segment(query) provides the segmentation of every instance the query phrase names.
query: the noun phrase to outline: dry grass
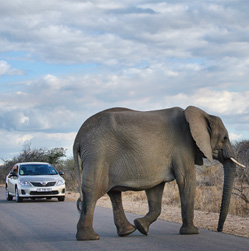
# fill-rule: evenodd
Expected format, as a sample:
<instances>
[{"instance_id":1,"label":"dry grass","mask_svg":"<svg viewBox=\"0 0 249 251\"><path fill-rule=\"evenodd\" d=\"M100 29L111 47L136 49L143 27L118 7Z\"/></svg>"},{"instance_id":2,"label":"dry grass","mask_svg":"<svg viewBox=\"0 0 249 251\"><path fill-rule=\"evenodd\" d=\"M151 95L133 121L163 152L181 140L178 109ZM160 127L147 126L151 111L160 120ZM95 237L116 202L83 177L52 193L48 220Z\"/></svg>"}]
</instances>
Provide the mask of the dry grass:
<instances>
[{"instance_id":1,"label":"dry grass","mask_svg":"<svg viewBox=\"0 0 249 251\"><path fill-rule=\"evenodd\" d=\"M223 181L215 185L208 181L209 186L207 186L202 183L197 186L195 200L195 225L200 228L216 231L218 223L220 207L222 195L222 187ZM223 232L244 237L249 238L249 215L247 209L241 206L242 201L238 199L236 195L232 195L229 211L229 215L228 215L225 223ZM162 211L159 218L168 221L182 223L180 204L180 199L177 185L175 181L170 183L166 183L162 201ZM136 192L127 191L122 193L123 206L125 211L141 215L145 215L148 211L148 207L146 195L144 191ZM108 208L112 208L109 197L106 195L98 200L97 205ZM76 201L78 198L78 193L71 192L67 197ZM208 171L208 177L210 177L210 171ZM198 174L198 182L200 178Z\"/></svg>"},{"instance_id":2,"label":"dry grass","mask_svg":"<svg viewBox=\"0 0 249 251\"><path fill-rule=\"evenodd\" d=\"M195 199L195 210L202 211L209 213L219 213L222 195L222 189L216 186L197 186L196 190ZM162 204L167 206L180 207L180 199L177 185L175 181L170 183L166 183L164 192L162 200ZM236 216L249 217L248 211L241 207L241 203L235 195L232 195L229 210L229 214ZM138 201L143 202L143 201L147 203L146 195L144 191L138 192L130 192L132 191L123 193L123 198L129 197L130 201L136 202Z\"/></svg>"},{"instance_id":3,"label":"dry grass","mask_svg":"<svg viewBox=\"0 0 249 251\"><path fill-rule=\"evenodd\" d=\"M220 211L220 207L222 195L223 183L223 169L219 164L214 166L204 166L196 168L197 174L197 185L195 197L195 210L208 212L209 213L217 213ZM179 194L178 187L175 181L168 183L166 183L162 201L164 205L176 207L180 207L180 199ZM246 201L234 194L232 194L229 210L229 214L236 216L249 217L249 205ZM129 197L130 200L135 202L137 201L142 202L147 200L145 192L126 192L122 194L124 198ZM74 188L77 192L77 182L72 185L71 182L76 180L71 177L63 177L68 179L71 183L67 182L68 189ZM249 198L249 187L244 189L245 198ZM235 183L235 187L242 187L238 180Z\"/></svg>"}]
</instances>

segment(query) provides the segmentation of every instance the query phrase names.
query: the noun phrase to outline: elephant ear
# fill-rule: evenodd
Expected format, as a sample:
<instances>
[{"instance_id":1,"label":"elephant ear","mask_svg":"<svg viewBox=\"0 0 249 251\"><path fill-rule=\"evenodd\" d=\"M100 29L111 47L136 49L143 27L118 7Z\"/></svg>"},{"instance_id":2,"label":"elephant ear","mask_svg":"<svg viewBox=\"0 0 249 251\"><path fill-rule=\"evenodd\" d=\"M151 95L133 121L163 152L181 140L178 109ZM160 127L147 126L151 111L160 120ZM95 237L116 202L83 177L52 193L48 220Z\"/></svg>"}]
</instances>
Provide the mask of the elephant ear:
<instances>
[{"instance_id":1,"label":"elephant ear","mask_svg":"<svg viewBox=\"0 0 249 251\"><path fill-rule=\"evenodd\" d=\"M185 117L188 123L189 123L191 134L193 138L200 150L209 161L211 162L213 161L211 144L210 131L211 130L209 124L208 119L209 115L202 110L198 108L193 106L189 106L184 112L185 113Z\"/></svg>"}]
</instances>

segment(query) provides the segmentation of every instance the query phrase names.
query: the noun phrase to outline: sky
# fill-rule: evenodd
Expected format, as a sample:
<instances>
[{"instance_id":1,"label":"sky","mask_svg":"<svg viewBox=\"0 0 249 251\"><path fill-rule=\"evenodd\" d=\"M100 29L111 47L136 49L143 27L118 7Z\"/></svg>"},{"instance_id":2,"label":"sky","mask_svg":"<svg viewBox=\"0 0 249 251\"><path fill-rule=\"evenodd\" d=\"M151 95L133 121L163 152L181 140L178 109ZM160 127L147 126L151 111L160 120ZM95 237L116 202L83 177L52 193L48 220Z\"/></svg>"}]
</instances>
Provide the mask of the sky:
<instances>
[{"instance_id":1,"label":"sky","mask_svg":"<svg viewBox=\"0 0 249 251\"><path fill-rule=\"evenodd\" d=\"M248 124L249 120L249 2L245 0L193 0L189 1L179 0L160 1L154 0L97 0L91 1L69 0L45 0L41 1L27 0L0 0L0 161L9 159L21 152L25 144L30 143L32 148L47 148L63 147L67 149L67 156L72 157L72 145L77 132L82 124L89 116L110 107L125 107L142 111L168 108L176 106L184 108L190 105L198 106L210 114L221 117L233 142L249 138Z\"/></svg>"}]
</instances>

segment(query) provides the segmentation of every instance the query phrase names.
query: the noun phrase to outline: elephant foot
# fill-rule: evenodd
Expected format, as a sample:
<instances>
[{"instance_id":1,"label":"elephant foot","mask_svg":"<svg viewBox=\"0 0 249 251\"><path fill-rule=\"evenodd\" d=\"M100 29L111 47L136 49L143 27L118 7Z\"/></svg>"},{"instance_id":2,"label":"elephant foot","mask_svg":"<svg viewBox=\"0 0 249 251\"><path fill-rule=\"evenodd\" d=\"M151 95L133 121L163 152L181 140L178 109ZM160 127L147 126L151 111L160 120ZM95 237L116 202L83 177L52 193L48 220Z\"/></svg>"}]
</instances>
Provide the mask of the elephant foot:
<instances>
[{"instance_id":1,"label":"elephant foot","mask_svg":"<svg viewBox=\"0 0 249 251\"><path fill-rule=\"evenodd\" d=\"M151 224L147 224L149 223L143 218L138 218L140 219L136 219L135 218L134 223L136 227L142 234L147 235L148 235L149 229L149 225Z\"/></svg>"},{"instance_id":2,"label":"elephant foot","mask_svg":"<svg viewBox=\"0 0 249 251\"><path fill-rule=\"evenodd\" d=\"M83 229L85 230L81 230L77 231L76 238L79 241L96 240L99 240L100 238L100 236L96 233L95 232L93 229Z\"/></svg>"},{"instance_id":3,"label":"elephant foot","mask_svg":"<svg viewBox=\"0 0 249 251\"><path fill-rule=\"evenodd\" d=\"M198 228L194 226L188 227L182 226L180 229L180 234L184 235L188 235L199 234L200 232Z\"/></svg>"},{"instance_id":4,"label":"elephant foot","mask_svg":"<svg viewBox=\"0 0 249 251\"><path fill-rule=\"evenodd\" d=\"M123 228L119 228L118 231L117 230L119 236L123 237L128 235L134 232L136 229L133 225L130 224L128 225L127 226Z\"/></svg>"}]
</instances>

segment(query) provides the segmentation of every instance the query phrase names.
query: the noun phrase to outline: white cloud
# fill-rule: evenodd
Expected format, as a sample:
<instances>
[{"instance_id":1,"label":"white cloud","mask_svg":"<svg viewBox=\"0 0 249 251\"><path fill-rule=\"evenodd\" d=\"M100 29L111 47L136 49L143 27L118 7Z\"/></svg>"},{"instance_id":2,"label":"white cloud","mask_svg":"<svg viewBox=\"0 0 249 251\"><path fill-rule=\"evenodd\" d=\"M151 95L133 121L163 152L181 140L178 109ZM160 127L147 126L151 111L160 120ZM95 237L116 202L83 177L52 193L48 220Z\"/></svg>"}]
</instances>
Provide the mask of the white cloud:
<instances>
[{"instance_id":1,"label":"white cloud","mask_svg":"<svg viewBox=\"0 0 249 251\"><path fill-rule=\"evenodd\" d=\"M211 113L218 115L244 115L248 114L249 108L249 91L240 93L236 92L222 91L213 90L209 88L202 88L195 91L189 95L182 93L176 95L170 96L166 96L165 99L168 104L175 105L180 105L184 107L191 104L202 108Z\"/></svg>"},{"instance_id":2,"label":"white cloud","mask_svg":"<svg viewBox=\"0 0 249 251\"><path fill-rule=\"evenodd\" d=\"M66 149L68 156L72 156L72 147L74 139L76 135L76 132L60 133L50 133L32 132L28 133L22 132L12 132L5 130L0 129L0 144L5 146L1 150L1 159L3 158L7 159L19 154L23 148L23 147L27 142L30 143L32 148L40 148L40 147L49 149L57 147L62 147ZM0 163L1 165L1 160Z\"/></svg>"},{"instance_id":3,"label":"white cloud","mask_svg":"<svg viewBox=\"0 0 249 251\"><path fill-rule=\"evenodd\" d=\"M233 133L231 133L230 132L229 137L232 143L233 142L243 139L241 138L243 138L242 135L237 134Z\"/></svg>"},{"instance_id":4,"label":"white cloud","mask_svg":"<svg viewBox=\"0 0 249 251\"><path fill-rule=\"evenodd\" d=\"M1 60L0 61L0 76L7 75L13 76L16 75L22 75L23 73L23 71L10 67L12 66L8 64L8 62Z\"/></svg>"},{"instance_id":5,"label":"white cloud","mask_svg":"<svg viewBox=\"0 0 249 251\"><path fill-rule=\"evenodd\" d=\"M51 91L51 89L54 90L58 90L62 87L62 83L64 82L60 81L59 81L57 77L50 74L49 74L45 76L44 79L47 84L48 84L48 87Z\"/></svg>"},{"instance_id":6,"label":"white cloud","mask_svg":"<svg viewBox=\"0 0 249 251\"><path fill-rule=\"evenodd\" d=\"M231 114L235 115L236 114L244 114L248 112L249 108L249 102L248 104L249 96L249 92L239 93L224 91L214 91L207 89L200 89L195 95L195 97L192 97L196 100L195 102L213 112L220 114L228 115Z\"/></svg>"},{"instance_id":7,"label":"white cloud","mask_svg":"<svg viewBox=\"0 0 249 251\"><path fill-rule=\"evenodd\" d=\"M220 0L218 5L208 1L204 3L183 1L171 3L140 1L120 3L108 1L104 4L100 1L89 2L63 1L53 0L55 1L44 1L38 5L31 0L24 3L16 2L14 7L10 4L4 4L1 15L0 32L9 35L0 40L1 50L24 50L35 54L48 62L65 62L69 63L94 61L109 65L115 63L128 64L151 58L171 57L184 58L197 55L206 56L207 50L210 57L217 57L217 54L223 56L228 54L242 58L246 56L241 52L248 48L247 25L240 25L246 21L246 10L238 8L240 1L236 7ZM224 41L224 45L220 47L220 41ZM20 10L26 9L25 13ZM12 36L12 40L7 39Z\"/></svg>"},{"instance_id":8,"label":"white cloud","mask_svg":"<svg viewBox=\"0 0 249 251\"><path fill-rule=\"evenodd\" d=\"M10 69L10 65L5 61L0 61L0 76L6 74L6 72Z\"/></svg>"},{"instance_id":9,"label":"white cloud","mask_svg":"<svg viewBox=\"0 0 249 251\"><path fill-rule=\"evenodd\" d=\"M33 138L33 136L29 134L27 134L17 137L15 141L17 145L22 146L23 146L23 144L32 140Z\"/></svg>"},{"instance_id":10,"label":"white cloud","mask_svg":"<svg viewBox=\"0 0 249 251\"><path fill-rule=\"evenodd\" d=\"M45 77L28 84L25 88L27 93L19 92L7 95L0 95L1 100L0 109L2 116L2 127L17 130L48 130L53 132L60 131L75 131L87 117L103 109L115 106L126 106L135 109L141 110L160 109L175 106L179 106L185 108L189 105L194 105L200 107L210 113L219 116L240 116L240 120L247 118L249 107L249 92L244 92L220 91L211 86L204 88L200 85L195 87L189 86L187 83L184 87L185 92L182 92L183 89L181 79L182 72L172 72L171 69L163 71L164 66L160 66L143 69L131 68L117 74L108 74L86 75L74 77L70 76L61 78L51 75L46 75ZM174 83L168 86L167 81Z\"/></svg>"},{"instance_id":11,"label":"white cloud","mask_svg":"<svg viewBox=\"0 0 249 251\"><path fill-rule=\"evenodd\" d=\"M94 113L113 106L123 106L141 110L158 109L175 106L186 107L190 105L197 105L209 113L223 117L233 139L248 137L249 109L248 69L249 65L248 5L243 1L172 1L167 2L142 0L117 2L113 0L105 1L98 0L94 1L44 0L38 4L31 0L23 1L12 0L1 3L0 14L0 52L4 52L0 62L0 76L15 76L8 82L0 83L5 92L0 92L0 130L6 131L5 142L10 145L6 149L14 148L12 141L19 146L31 135L31 142L54 147L52 137L59 145L74 139L69 132L76 132L85 119ZM17 80L18 75L25 74L26 79ZM28 69L27 62L32 62L34 68ZM94 65L93 69L87 68L90 64ZM72 69L71 73L65 65ZM55 64L58 68L53 71Z\"/></svg>"}]
</instances>

